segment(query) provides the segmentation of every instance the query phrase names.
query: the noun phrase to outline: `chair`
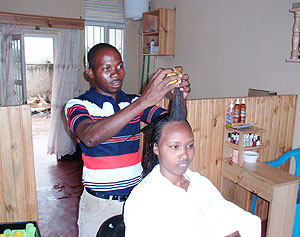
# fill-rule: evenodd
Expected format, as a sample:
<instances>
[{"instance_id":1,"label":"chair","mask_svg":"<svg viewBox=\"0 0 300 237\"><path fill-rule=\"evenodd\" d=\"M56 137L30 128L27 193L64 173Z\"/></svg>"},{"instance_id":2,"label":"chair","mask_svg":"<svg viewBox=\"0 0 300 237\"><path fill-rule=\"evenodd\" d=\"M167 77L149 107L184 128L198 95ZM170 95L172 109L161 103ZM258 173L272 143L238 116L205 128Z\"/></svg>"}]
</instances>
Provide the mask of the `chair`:
<instances>
[{"instance_id":1,"label":"chair","mask_svg":"<svg viewBox=\"0 0 300 237\"><path fill-rule=\"evenodd\" d=\"M125 237L125 226L123 220L123 215L121 214L112 217L106 220L100 227L97 233L96 237Z\"/></svg>"},{"instance_id":2,"label":"chair","mask_svg":"<svg viewBox=\"0 0 300 237\"><path fill-rule=\"evenodd\" d=\"M281 165L291 158L294 157L296 162L296 167L294 175L298 177L300 177L300 148L298 148L287 152L275 160L267 162L265 163L274 167L277 167ZM296 206L294 222L293 235L293 237L299 237L300 235L300 191L300 186L298 186L297 202ZM255 196L254 194L253 199L251 213L254 215L257 198L256 194Z\"/></svg>"}]
</instances>

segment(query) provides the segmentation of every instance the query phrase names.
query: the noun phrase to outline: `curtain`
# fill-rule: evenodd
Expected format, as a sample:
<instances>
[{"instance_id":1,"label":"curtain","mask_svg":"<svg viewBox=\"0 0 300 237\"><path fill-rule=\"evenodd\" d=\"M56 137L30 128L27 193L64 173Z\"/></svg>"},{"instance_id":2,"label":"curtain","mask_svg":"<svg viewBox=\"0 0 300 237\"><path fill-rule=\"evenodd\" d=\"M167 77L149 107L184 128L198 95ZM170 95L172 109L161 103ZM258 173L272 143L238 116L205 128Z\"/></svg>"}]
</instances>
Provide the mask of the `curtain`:
<instances>
[{"instance_id":1,"label":"curtain","mask_svg":"<svg viewBox=\"0 0 300 237\"><path fill-rule=\"evenodd\" d=\"M1 46L1 56L2 78L2 82L1 89L2 87L1 96L1 104L4 105L15 105L17 104L16 93L14 88L14 84L13 63L12 38L12 35L18 33L23 29L26 27L21 25L2 24L1 27L2 31Z\"/></svg>"},{"instance_id":2,"label":"curtain","mask_svg":"<svg viewBox=\"0 0 300 237\"><path fill-rule=\"evenodd\" d=\"M64 112L64 107L67 101L72 98L77 96L79 78L80 36L80 30L70 29L59 29L58 44L54 62L54 68L52 88L51 115L51 121L48 139L48 154L56 154L58 159L67 154L73 154L76 149L76 142L75 138L68 127Z\"/></svg>"}]
</instances>

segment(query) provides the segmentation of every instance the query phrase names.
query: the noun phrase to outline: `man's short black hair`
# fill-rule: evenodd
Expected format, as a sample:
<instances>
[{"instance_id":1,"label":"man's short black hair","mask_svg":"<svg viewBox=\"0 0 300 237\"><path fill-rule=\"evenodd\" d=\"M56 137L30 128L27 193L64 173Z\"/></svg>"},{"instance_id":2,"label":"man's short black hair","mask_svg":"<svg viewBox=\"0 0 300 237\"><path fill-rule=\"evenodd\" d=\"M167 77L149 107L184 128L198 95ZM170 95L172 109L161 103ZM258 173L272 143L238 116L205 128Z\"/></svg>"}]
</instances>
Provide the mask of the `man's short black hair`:
<instances>
[{"instance_id":1,"label":"man's short black hair","mask_svg":"<svg viewBox=\"0 0 300 237\"><path fill-rule=\"evenodd\" d=\"M100 43L95 45L89 50L87 57L88 57L88 59L89 67L94 69L95 63L95 57L96 53L99 49L99 51L106 49L112 49L119 53L120 55L120 52L113 46L107 43Z\"/></svg>"}]
</instances>

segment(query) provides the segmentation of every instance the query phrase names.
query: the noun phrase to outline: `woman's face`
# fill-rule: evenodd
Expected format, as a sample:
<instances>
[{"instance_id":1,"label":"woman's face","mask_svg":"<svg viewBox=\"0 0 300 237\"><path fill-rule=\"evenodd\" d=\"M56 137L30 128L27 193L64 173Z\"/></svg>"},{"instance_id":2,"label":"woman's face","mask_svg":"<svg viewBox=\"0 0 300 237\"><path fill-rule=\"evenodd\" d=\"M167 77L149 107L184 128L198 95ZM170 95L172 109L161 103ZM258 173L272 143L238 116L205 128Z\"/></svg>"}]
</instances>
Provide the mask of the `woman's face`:
<instances>
[{"instance_id":1,"label":"woman's face","mask_svg":"<svg viewBox=\"0 0 300 237\"><path fill-rule=\"evenodd\" d=\"M161 137L159 143L154 145L153 151L158 157L160 165L161 173L167 178L171 181L175 181L185 173L193 159L195 151L194 144L194 137L191 129L186 123L181 121L182 122L170 122L164 126L161 132Z\"/></svg>"}]
</instances>

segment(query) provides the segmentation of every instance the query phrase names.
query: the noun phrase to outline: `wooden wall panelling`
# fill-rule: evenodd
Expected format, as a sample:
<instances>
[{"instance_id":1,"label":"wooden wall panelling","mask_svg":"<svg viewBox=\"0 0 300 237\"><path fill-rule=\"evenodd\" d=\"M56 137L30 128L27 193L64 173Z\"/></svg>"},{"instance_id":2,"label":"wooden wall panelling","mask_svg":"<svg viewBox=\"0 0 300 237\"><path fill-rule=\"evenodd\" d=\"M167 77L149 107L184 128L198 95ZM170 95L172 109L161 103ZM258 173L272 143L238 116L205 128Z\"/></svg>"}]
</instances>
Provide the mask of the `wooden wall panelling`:
<instances>
[{"instance_id":1,"label":"wooden wall panelling","mask_svg":"<svg viewBox=\"0 0 300 237\"><path fill-rule=\"evenodd\" d=\"M226 120L226 110L229 106L232 99L234 104L237 98L221 98L217 99L209 99L187 100L187 118L193 129L195 140L195 156L191 165L191 169L198 172L207 177L220 189L221 179L221 162L223 151L224 150L230 154L231 150L223 146L224 132L224 128ZM282 95L280 96L245 97L247 109L246 123L254 124L254 126L266 129L266 132L260 135L265 148L259 151L260 155L259 160L263 162L269 161L275 159L284 153L292 149L296 111L297 101L297 95ZM228 183L228 198L247 210L250 210L253 197L251 193L232 183ZM258 198L256 209L256 213L264 220L267 218L268 204L265 200ZM169 99L165 99L158 104L165 108L168 108ZM288 166L285 166L280 169L287 170Z\"/></svg>"},{"instance_id":2,"label":"wooden wall panelling","mask_svg":"<svg viewBox=\"0 0 300 237\"><path fill-rule=\"evenodd\" d=\"M34 221L38 221L37 202L34 163L33 156L32 135L31 116L30 105L22 105L18 106L0 107L0 121L1 127L0 160L0 222Z\"/></svg>"},{"instance_id":3,"label":"wooden wall panelling","mask_svg":"<svg viewBox=\"0 0 300 237\"><path fill-rule=\"evenodd\" d=\"M187 118L193 129L195 140L196 151L194 160L191 165L191 169L196 170L209 178L218 188L220 187L221 159L223 151L223 141L225 121L226 110L229 106L231 99L235 104L236 98L221 98L217 99L209 99L187 100ZM260 151L260 156L259 160L263 162L275 159L279 156L292 148L297 98L297 95L283 95L281 96L245 97L247 112L246 122L262 128L266 129L266 133L260 134L261 138L266 147ZM158 104L165 108L168 108L168 99L164 99Z\"/></svg>"}]
</instances>

